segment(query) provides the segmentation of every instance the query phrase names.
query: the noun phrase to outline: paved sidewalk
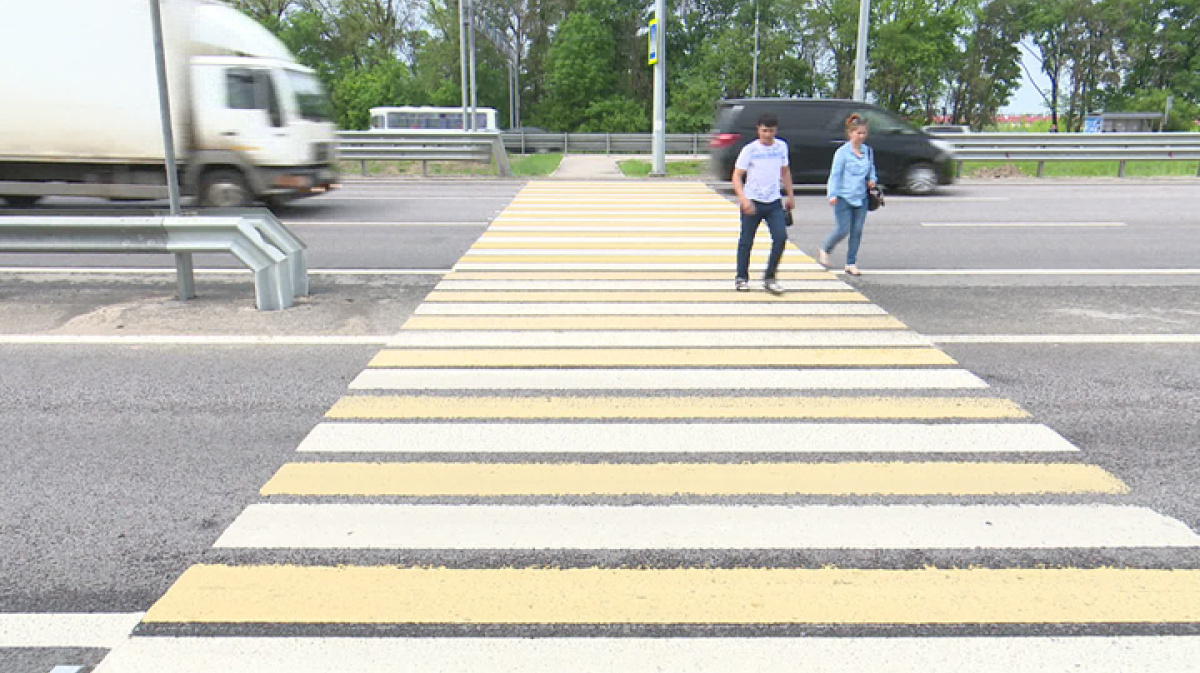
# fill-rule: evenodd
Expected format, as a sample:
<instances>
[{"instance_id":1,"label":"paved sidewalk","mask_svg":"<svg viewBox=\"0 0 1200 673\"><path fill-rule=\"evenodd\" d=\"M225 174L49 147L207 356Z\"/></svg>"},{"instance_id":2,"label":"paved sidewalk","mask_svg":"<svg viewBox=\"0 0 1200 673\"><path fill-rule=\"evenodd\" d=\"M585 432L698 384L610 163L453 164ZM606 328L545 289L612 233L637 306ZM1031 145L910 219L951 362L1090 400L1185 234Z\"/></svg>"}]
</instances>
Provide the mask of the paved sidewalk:
<instances>
[{"instance_id":1,"label":"paved sidewalk","mask_svg":"<svg viewBox=\"0 0 1200 673\"><path fill-rule=\"evenodd\" d=\"M651 155L599 155L573 154L564 157L559 167L550 177L556 179L626 179L618 166L618 162L630 159L651 160ZM666 160L671 161L689 160L706 158L706 156L682 155L667 155Z\"/></svg>"}]
</instances>

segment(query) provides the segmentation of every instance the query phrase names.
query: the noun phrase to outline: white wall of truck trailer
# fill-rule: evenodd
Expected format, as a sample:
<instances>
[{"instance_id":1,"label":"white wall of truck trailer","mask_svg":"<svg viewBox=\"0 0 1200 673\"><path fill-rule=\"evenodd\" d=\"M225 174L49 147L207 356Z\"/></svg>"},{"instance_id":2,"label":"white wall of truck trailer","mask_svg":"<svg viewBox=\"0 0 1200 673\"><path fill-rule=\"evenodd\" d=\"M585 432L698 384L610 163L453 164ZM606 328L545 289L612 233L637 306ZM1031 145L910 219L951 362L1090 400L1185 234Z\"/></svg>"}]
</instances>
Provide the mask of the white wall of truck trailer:
<instances>
[{"instance_id":1,"label":"white wall of truck trailer","mask_svg":"<svg viewBox=\"0 0 1200 673\"><path fill-rule=\"evenodd\" d=\"M42 0L12 4L0 26L0 85L0 196L15 204L28 204L47 194L128 198L165 198L164 158L149 0ZM275 36L248 17L218 0L162 0L163 30L175 143L185 192L214 205L244 205L254 198L273 200L319 193L332 186L336 131L314 72L300 65Z\"/></svg>"}]
</instances>

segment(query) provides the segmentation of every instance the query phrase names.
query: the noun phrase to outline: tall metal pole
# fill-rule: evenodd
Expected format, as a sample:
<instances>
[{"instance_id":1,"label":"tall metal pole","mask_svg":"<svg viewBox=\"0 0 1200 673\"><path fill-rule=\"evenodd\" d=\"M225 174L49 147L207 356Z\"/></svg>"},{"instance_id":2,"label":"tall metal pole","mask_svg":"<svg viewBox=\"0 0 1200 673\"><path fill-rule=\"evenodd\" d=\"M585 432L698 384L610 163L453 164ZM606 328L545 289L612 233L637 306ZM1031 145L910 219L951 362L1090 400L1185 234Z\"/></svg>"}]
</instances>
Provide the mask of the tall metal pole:
<instances>
[{"instance_id":1,"label":"tall metal pole","mask_svg":"<svg viewBox=\"0 0 1200 673\"><path fill-rule=\"evenodd\" d=\"M657 62L654 67L653 122L652 148L653 156L651 176L662 177L666 176L665 155L665 90L666 82L665 17L666 13L665 0L655 0L655 18L657 22L657 42L656 46Z\"/></svg>"},{"instance_id":2,"label":"tall metal pole","mask_svg":"<svg viewBox=\"0 0 1200 673\"><path fill-rule=\"evenodd\" d=\"M474 0L468 0L468 15L469 31L468 36L470 87L470 130L478 130L476 113L477 101L476 73L475 24Z\"/></svg>"},{"instance_id":3,"label":"tall metal pole","mask_svg":"<svg viewBox=\"0 0 1200 673\"><path fill-rule=\"evenodd\" d=\"M166 69L161 12L159 0L150 0L155 56L158 84L161 122L164 145L168 189L169 193L171 216L180 215L180 193L175 153L167 74Z\"/></svg>"},{"instance_id":4,"label":"tall metal pole","mask_svg":"<svg viewBox=\"0 0 1200 673\"><path fill-rule=\"evenodd\" d=\"M459 12L460 52L460 83L462 114L462 128L465 132L468 128L468 73L466 40L467 26L465 18L464 5L469 0L459 0L458 7Z\"/></svg>"},{"instance_id":5,"label":"tall metal pole","mask_svg":"<svg viewBox=\"0 0 1200 673\"><path fill-rule=\"evenodd\" d=\"M755 6L754 48L751 93L751 98L757 98L758 63L759 57L759 2L756 0Z\"/></svg>"},{"instance_id":6,"label":"tall metal pole","mask_svg":"<svg viewBox=\"0 0 1200 673\"><path fill-rule=\"evenodd\" d=\"M870 4L870 0L860 0L860 9L856 53L855 76L853 94L853 99L857 101L865 101L865 83L867 63L867 44Z\"/></svg>"}]
</instances>

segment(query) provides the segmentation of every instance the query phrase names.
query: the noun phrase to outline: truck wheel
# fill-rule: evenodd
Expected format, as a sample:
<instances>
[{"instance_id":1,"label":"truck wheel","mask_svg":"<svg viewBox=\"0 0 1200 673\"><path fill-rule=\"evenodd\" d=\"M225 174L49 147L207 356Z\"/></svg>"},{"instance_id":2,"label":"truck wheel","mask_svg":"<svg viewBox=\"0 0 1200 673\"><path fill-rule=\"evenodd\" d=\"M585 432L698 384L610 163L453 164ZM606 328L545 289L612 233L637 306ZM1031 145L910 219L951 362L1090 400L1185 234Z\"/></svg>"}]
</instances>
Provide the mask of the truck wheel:
<instances>
[{"instance_id":1,"label":"truck wheel","mask_svg":"<svg viewBox=\"0 0 1200 673\"><path fill-rule=\"evenodd\" d=\"M937 188L938 178L936 171L930 164L919 163L911 166L907 169L904 179L904 188L908 193L916 195L926 195L931 193Z\"/></svg>"},{"instance_id":2,"label":"truck wheel","mask_svg":"<svg viewBox=\"0 0 1200 673\"><path fill-rule=\"evenodd\" d=\"M252 201L252 196L243 175L238 171L230 169L221 169L207 172L201 180L200 199L204 205L221 208L231 208L244 207L250 205Z\"/></svg>"},{"instance_id":3,"label":"truck wheel","mask_svg":"<svg viewBox=\"0 0 1200 673\"><path fill-rule=\"evenodd\" d=\"M32 195L7 195L2 197L9 206L20 208L32 207L41 200L42 196Z\"/></svg>"}]
</instances>

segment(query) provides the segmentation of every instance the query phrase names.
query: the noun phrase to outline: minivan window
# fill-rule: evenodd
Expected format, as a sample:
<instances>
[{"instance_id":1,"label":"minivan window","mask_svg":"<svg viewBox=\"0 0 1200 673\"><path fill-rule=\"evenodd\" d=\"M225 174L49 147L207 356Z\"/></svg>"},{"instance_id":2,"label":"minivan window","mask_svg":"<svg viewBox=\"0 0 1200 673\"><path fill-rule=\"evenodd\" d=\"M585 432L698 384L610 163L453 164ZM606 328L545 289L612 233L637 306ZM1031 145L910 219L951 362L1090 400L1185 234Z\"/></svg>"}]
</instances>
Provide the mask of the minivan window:
<instances>
[{"instance_id":1,"label":"minivan window","mask_svg":"<svg viewBox=\"0 0 1200 673\"><path fill-rule=\"evenodd\" d=\"M736 106L726 106L719 109L715 122L715 128L719 130L725 130L733 128L739 114L745 107L738 105Z\"/></svg>"},{"instance_id":2,"label":"minivan window","mask_svg":"<svg viewBox=\"0 0 1200 673\"><path fill-rule=\"evenodd\" d=\"M885 112L878 110L867 109L861 113L868 120L870 134L874 135L917 134L916 129L903 121Z\"/></svg>"}]
</instances>

